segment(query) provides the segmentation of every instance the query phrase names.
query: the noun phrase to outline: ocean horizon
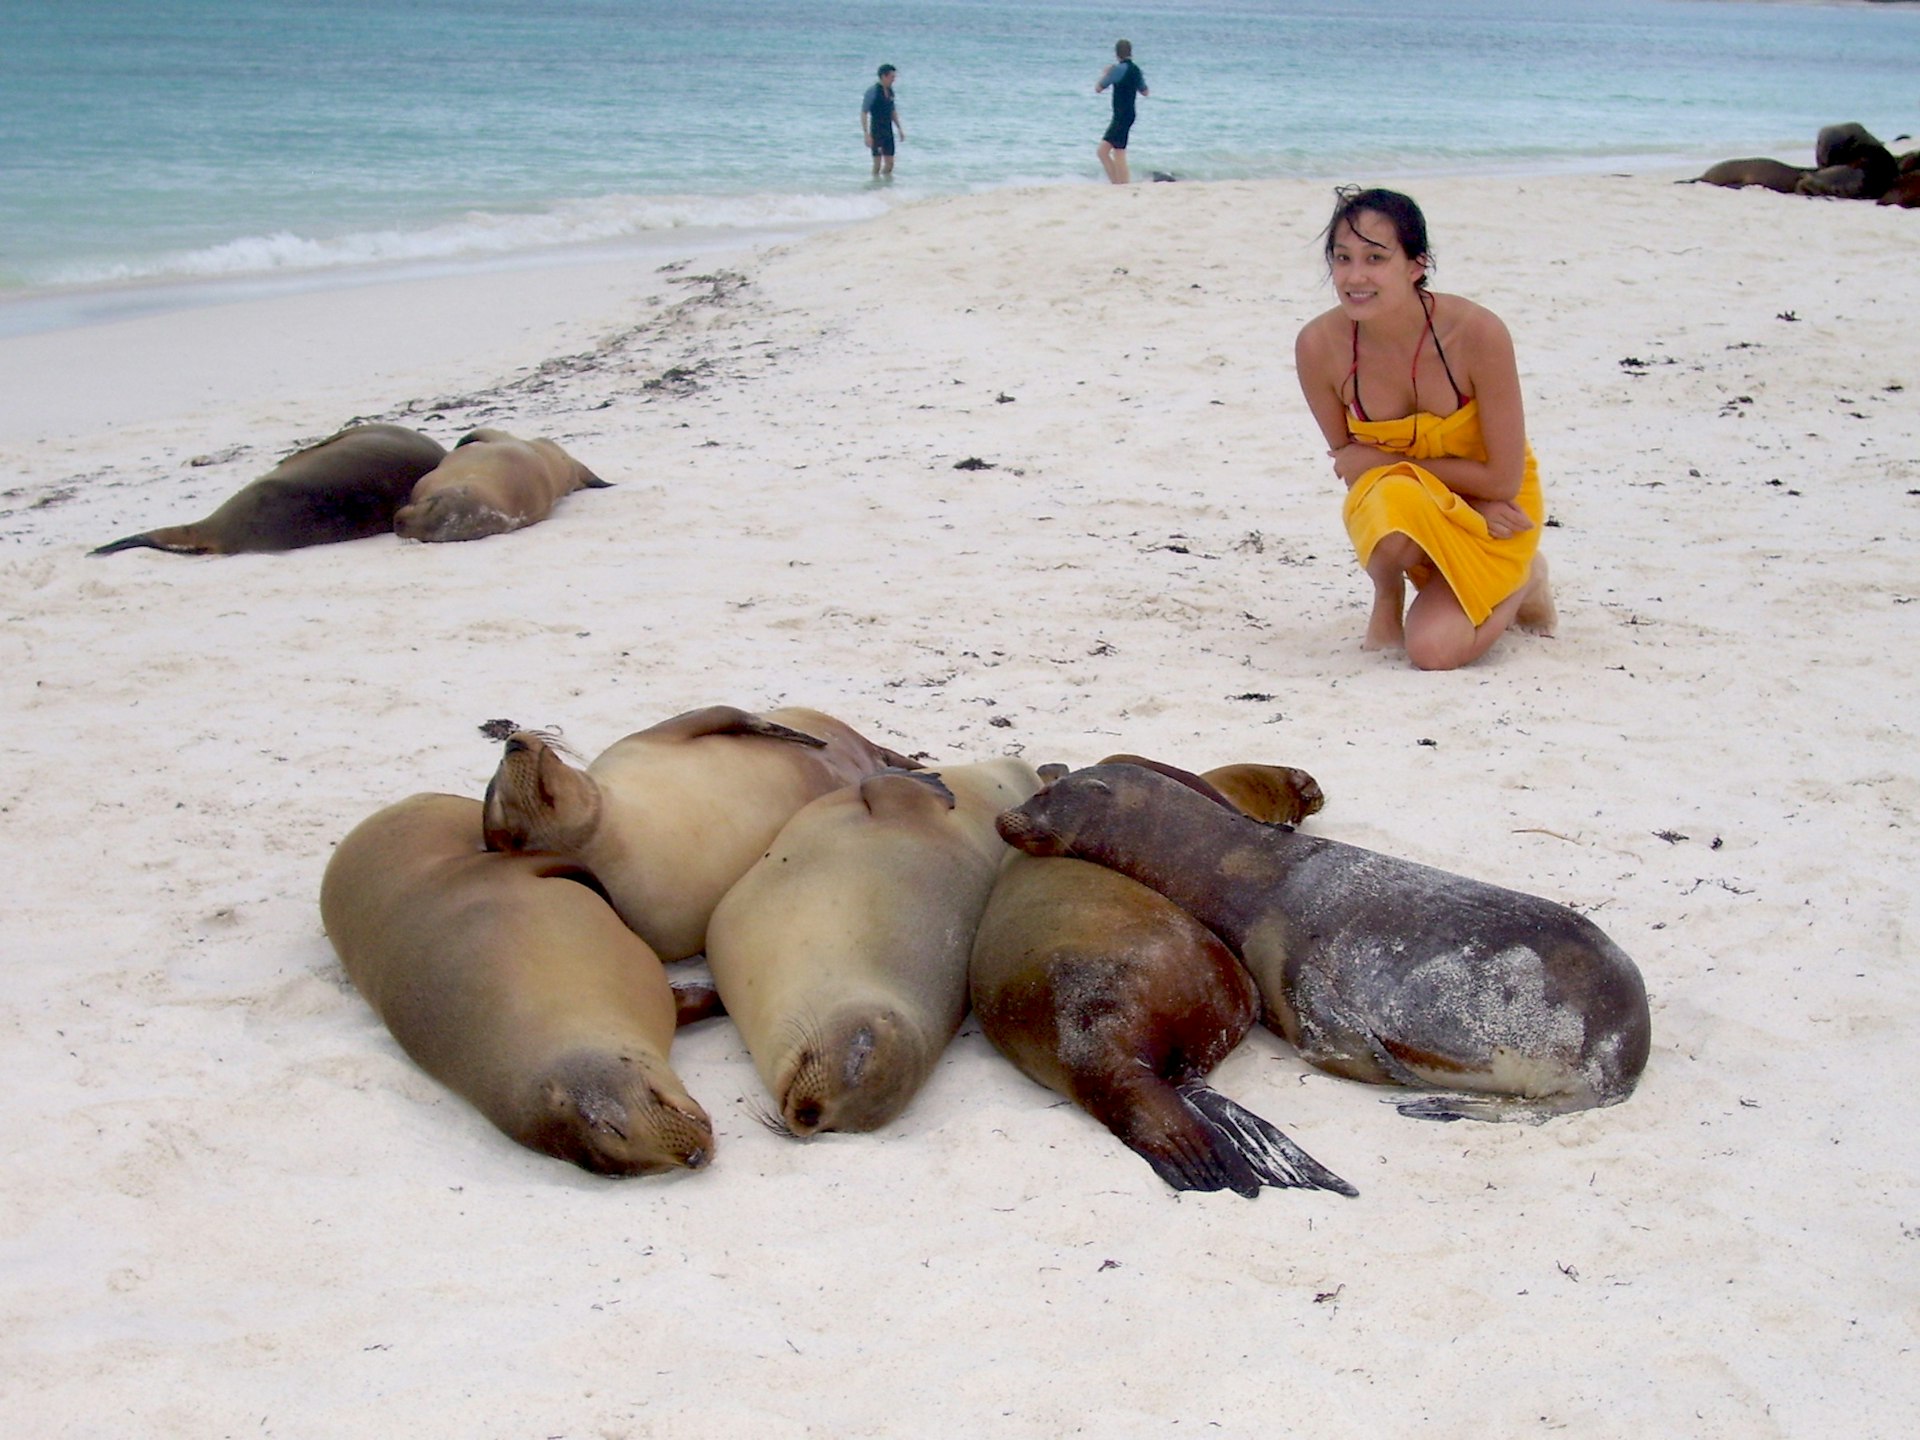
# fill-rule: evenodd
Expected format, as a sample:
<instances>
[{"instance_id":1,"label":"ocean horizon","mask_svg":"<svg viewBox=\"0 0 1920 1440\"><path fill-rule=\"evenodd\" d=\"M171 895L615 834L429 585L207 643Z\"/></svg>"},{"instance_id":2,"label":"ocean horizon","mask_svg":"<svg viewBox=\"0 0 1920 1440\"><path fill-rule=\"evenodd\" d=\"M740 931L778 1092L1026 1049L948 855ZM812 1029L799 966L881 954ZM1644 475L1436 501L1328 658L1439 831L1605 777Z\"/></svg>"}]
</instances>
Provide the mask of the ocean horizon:
<instances>
[{"instance_id":1,"label":"ocean horizon","mask_svg":"<svg viewBox=\"0 0 1920 1440\"><path fill-rule=\"evenodd\" d=\"M1129 150L1135 177L1369 179L1444 173L1683 169L1746 153L1805 161L1820 125L1857 120L1890 142L1919 127L1920 11L1909 5L1751 0L1349 0L1165 0L1131 11L1075 0L704 0L554 0L534 11L508 0L76 0L60 6L0 0L10 40L0 60L11 120L0 146L0 333L18 333L195 302L211 281L225 294L346 283L376 275L532 263L639 248L694 253L870 219L907 200L1007 186L1100 183L1094 148L1109 110L1092 83L1125 33L1151 85ZM894 63L905 135L892 184L874 184L859 133L859 100L879 63Z\"/></svg>"}]
</instances>

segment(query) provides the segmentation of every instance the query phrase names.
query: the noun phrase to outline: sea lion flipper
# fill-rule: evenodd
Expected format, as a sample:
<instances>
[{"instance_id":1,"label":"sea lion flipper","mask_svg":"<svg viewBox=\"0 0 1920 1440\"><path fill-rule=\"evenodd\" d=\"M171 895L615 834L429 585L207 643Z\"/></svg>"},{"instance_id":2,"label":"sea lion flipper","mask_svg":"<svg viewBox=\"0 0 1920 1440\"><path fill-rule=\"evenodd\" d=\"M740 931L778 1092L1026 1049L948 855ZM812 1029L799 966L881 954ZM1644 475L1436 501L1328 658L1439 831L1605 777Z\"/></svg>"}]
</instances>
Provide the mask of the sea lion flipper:
<instances>
[{"instance_id":1,"label":"sea lion flipper","mask_svg":"<svg viewBox=\"0 0 1920 1440\"><path fill-rule=\"evenodd\" d=\"M827 748L826 741L734 706L717 705L683 713L650 728L646 733L684 739L691 739L709 735L749 735L790 741L814 748Z\"/></svg>"},{"instance_id":2,"label":"sea lion flipper","mask_svg":"<svg viewBox=\"0 0 1920 1440\"><path fill-rule=\"evenodd\" d=\"M1181 1087L1181 1094L1234 1146L1238 1155L1261 1177L1262 1183L1278 1188L1304 1188L1328 1190L1350 1197L1357 1196L1357 1189L1314 1159L1274 1125L1201 1083L1191 1082Z\"/></svg>"},{"instance_id":3,"label":"sea lion flipper","mask_svg":"<svg viewBox=\"0 0 1920 1440\"><path fill-rule=\"evenodd\" d=\"M1468 1119L1490 1122L1541 1124L1560 1115L1591 1107L1596 1103L1592 1096L1567 1095L1542 1099L1525 1099L1487 1094L1435 1093L1408 1100L1391 1101L1399 1113L1412 1118L1444 1122Z\"/></svg>"},{"instance_id":4,"label":"sea lion flipper","mask_svg":"<svg viewBox=\"0 0 1920 1440\"><path fill-rule=\"evenodd\" d=\"M953 810L957 802L953 793L936 772L891 768L860 781L860 796L870 815L882 819L932 808Z\"/></svg>"},{"instance_id":5,"label":"sea lion flipper","mask_svg":"<svg viewBox=\"0 0 1920 1440\"><path fill-rule=\"evenodd\" d=\"M1125 1087L1116 1104L1104 1104L1095 1096L1076 1096L1076 1100L1154 1169L1155 1173L1175 1190L1209 1192L1231 1190L1245 1198L1256 1198L1265 1178L1242 1156L1232 1137L1224 1132L1191 1101L1190 1086L1174 1086L1158 1080Z\"/></svg>"},{"instance_id":6,"label":"sea lion flipper","mask_svg":"<svg viewBox=\"0 0 1920 1440\"><path fill-rule=\"evenodd\" d=\"M176 554L206 554L206 545L178 537L191 527L166 527L161 529L129 536L97 547L87 553L91 556L103 556L135 548L150 548Z\"/></svg>"},{"instance_id":7,"label":"sea lion flipper","mask_svg":"<svg viewBox=\"0 0 1920 1440\"><path fill-rule=\"evenodd\" d=\"M676 1029L704 1020L724 1015L726 1011L716 986L710 979L695 980L676 980L671 983L676 1009Z\"/></svg>"}]
</instances>

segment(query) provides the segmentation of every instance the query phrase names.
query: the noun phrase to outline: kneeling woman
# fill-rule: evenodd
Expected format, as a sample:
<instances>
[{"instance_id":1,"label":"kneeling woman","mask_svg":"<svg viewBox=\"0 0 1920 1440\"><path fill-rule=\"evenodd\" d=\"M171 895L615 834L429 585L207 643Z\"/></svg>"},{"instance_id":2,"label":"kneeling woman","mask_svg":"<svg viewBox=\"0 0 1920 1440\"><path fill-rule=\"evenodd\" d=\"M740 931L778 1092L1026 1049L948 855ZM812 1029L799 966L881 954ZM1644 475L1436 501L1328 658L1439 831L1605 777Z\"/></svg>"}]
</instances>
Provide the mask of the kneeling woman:
<instances>
[{"instance_id":1,"label":"kneeling woman","mask_svg":"<svg viewBox=\"0 0 1920 1440\"><path fill-rule=\"evenodd\" d=\"M1526 442L1522 399L1511 339L1500 318L1471 300L1428 290L1431 262L1424 218L1411 198L1390 190L1345 188L1325 233L1325 252L1338 305L1303 326L1296 342L1296 368L1307 402L1329 445L1335 472L1348 488L1343 514L1358 557L1375 586L1365 645L1369 649L1404 648L1413 664L1424 669L1450 669L1477 659L1510 624L1550 634L1556 621L1544 561L1536 552L1545 513L1535 460ZM1410 608L1404 603L1407 579L1418 591Z\"/></svg>"}]
</instances>

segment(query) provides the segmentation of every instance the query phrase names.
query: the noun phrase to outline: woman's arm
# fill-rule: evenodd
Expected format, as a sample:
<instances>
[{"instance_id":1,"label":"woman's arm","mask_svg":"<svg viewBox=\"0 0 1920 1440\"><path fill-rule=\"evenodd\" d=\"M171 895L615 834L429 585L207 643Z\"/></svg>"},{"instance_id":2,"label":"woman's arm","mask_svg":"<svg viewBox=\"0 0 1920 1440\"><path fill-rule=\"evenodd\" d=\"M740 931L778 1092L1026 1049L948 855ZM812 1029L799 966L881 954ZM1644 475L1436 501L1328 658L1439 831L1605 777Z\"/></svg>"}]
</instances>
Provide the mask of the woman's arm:
<instances>
[{"instance_id":1,"label":"woman's arm","mask_svg":"<svg viewBox=\"0 0 1920 1440\"><path fill-rule=\"evenodd\" d=\"M1341 332L1337 323L1330 323L1338 312L1329 312L1304 326L1295 341L1296 374L1311 412L1326 441L1336 474L1349 487L1368 470L1403 458L1353 441L1347 422L1346 406L1339 391L1344 377L1337 339Z\"/></svg>"},{"instance_id":2,"label":"woman's arm","mask_svg":"<svg viewBox=\"0 0 1920 1440\"><path fill-rule=\"evenodd\" d=\"M1460 377L1478 403L1480 424L1488 458L1485 463L1459 458L1437 458L1419 463L1455 493L1471 501L1511 501L1518 494L1524 475L1525 447L1524 407L1510 332L1495 314L1477 305L1469 305L1454 348Z\"/></svg>"}]
</instances>

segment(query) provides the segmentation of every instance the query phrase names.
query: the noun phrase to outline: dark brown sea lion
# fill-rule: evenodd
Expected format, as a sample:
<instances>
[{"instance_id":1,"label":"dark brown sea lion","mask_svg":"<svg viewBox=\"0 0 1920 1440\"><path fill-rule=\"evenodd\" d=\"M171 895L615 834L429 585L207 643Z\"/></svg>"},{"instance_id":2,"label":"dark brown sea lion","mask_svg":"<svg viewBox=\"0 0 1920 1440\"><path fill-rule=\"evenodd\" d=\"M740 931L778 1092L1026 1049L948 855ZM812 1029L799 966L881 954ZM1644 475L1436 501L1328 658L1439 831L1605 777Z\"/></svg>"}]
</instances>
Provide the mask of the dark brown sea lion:
<instances>
[{"instance_id":1,"label":"dark brown sea lion","mask_svg":"<svg viewBox=\"0 0 1920 1440\"><path fill-rule=\"evenodd\" d=\"M764 856L730 889L713 914L707 937L707 964L775 1105L779 1127L796 1136L878 1129L899 1115L923 1085L967 1013L969 957L975 929L1002 862L1012 855L994 829L997 815L1033 794L1041 781L1025 761L1007 758L931 772L884 771L812 801L787 822Z\"/></svg>"},{"instance_id":2,"label":"dark brown sea lion","mask_svg":"<svg viewBox=\"0 0 1920 1440\"><path fill-rule=\"evenodd\" d=\"M1113 764L1074 772L999 819L1002 837L1031 854L1079 857L1114 868L1164 894L1220 936L1248 965L1265 1001L1265 1019L1316 1066L1351 1079L1455 1092L1402 1103L1401 1112L1430 1119L1536 1120L1618 1102L1629 1096L1649 1054L1650 1022L1644 985L1632 961L1590 922L1562 905L1355 847L1250 820L1173 768Z\"/></svg>"},{"instance_id":3,"label":"dark brown sea lion","mask_svg":"<svg viewBox=\"0 0 1920 1440\"><path fill-rule=\"evenodd\" d=\"M1897 206L1904 208L1920 208L1920 171L1903 175L1879 199L1878 204Z\"/></svg>"},{"instance_id":4,"label":"dark brown sea lion","mask_svg":"<svg viewBox=\"0 0 1920 1440\"><path fill-rule=\"evenodd\" d=\"M550 439L522 440L502 430L482 428L465 435L439 465L418 479L407 502L393 517L392 528L401 538L430 542L466 541L511 531L545 520L559 499L579 488L608 488L607 484Z\"/></svg>"},{"instance_id":5,"label":"dark brown sea lion","mask_svg":"<svg viewBox=\"0 0 1920 1440\"><path fill-rule=\"evenodd\" d=\"M705 1167L714 1151L711 1123L667 1063L676 1023L676 999L660 961L585 882L578 866L548 857L492 854L481 847L481 806L469 798L433 794L412 796L367 818L342 841L327 866L319 900L325 928L351 979L411 1058L521 1144L606 1175Z\"/></svg>"},{"instance_id":6,"label":"dark brown sea lion","mask_svg":"<svg viewBox=\"0 0 1920 1440\"><path fill-rule=\"evenodd\" d=\"M390 532L396 511L406 503L418 479L439 465L448 452L428 436L402 426L378 423L350 427L293 454L233 495L202 521L148 531L96 548L90 554L103 555L143 546L181 554L229 554L282 551Z\"/></svg>"},{"instance_id":7,"label":"dark brown sea lion","mask_svg":"<svg viewBox=\"0 0 1920 1440\"><path fill-rule=\"evenodd\" d=\"M1722 161L1710 167L1701 175L1680 183L1705 183L1730 188L1757 187L1788 194L1794 193L1798 183L1808 172L1807 167L1793 166L1767 157L1749 157Z\"/></svg>"},{"instance_id":8,"label":"dark brown sea lion","mask_svg":"<svg viewBox=\"0 0 1920 1440\"><path fill-rule=\"evenodd\" d=\"M1884 144L1857 122L1826 126L1818 133L1815 150L1815 171L1800 188L1800 193L1849 198L1876 199L1887 190L1899 173L1899 163ZM1860 172L1854 178L1840 174L1835 167L1850 167Z\"/></svg>"},{"instance_id":9,"label":"dark brown sea lion","mask_svg":"<svg viewBox=\"0 0 1920 1440\"><path fill-rule=\"evenodd\" d=\"M1158 893L1112 870L1077 859L1014 855L1002 870L975 935L970 972L972 1006L989 1040L1029 1078L1071 1099L1143 1158L1172 1188L1257 1195L1262 1186L1322 1188L1353 1196L1354 1188L1321 1166L1274 1126L1205 1085L1206 1077L1242 1040L1260 1012L1259 994L1246 969L1210 931Z\"/></svg>"},{"instance_id":10,"label":"dark brown sea lion","mask_svg":"<svg viewBox=\"0 0 1920 1440\"><path fill-rule=\"evenodd\" d=\"M543 736L526 730L510 735L485 799L486 843L496 850L553 854L576 860L596 876L623 920L667 962L701 952L709 919L719 900L763 853L789 818L814 798L892 766L914 769L913 760L870 742L831 716L803 708L776 709L760 716L726 705L688 712L616 741L583 772L565 763Z\"/></svg>"}]
</instances>

